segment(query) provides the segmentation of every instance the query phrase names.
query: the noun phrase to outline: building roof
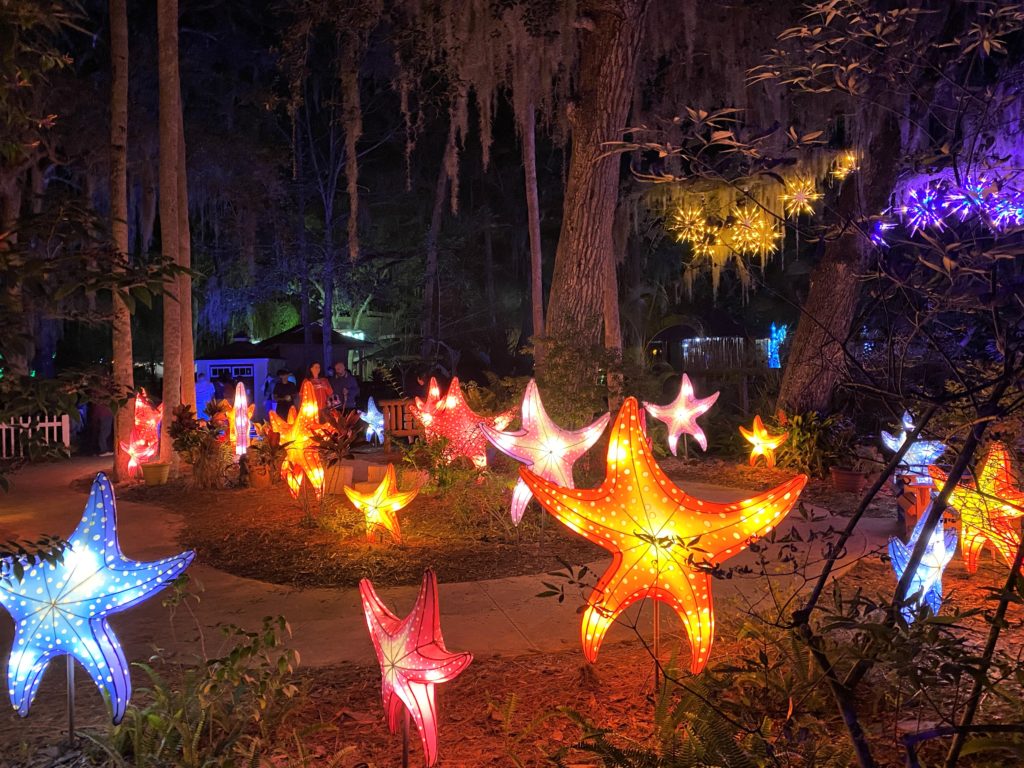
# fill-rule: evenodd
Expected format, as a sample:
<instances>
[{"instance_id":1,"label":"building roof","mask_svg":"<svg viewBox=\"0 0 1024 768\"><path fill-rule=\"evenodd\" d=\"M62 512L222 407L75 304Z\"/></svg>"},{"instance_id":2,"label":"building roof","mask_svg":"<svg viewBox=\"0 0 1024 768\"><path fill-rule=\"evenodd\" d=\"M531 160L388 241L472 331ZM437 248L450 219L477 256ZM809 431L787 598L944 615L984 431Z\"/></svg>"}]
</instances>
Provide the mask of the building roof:
<instances>
[{"instance_id":1,"label":"building roof","mask_svg":"<svg viewBox=\"0 0 1024 768\"><path fill-rule=\"evenodd\" d=\"M292 328L262 341L256 346L265 347L276 347L281 344L292 345L302 345L304 341L304 326L298 325ZM342 334L336 329L332 329L331 334L332 344L351 349L367 348L377 346L372 342L358 339ZM312 343L320 346L323 342L323 336L321 323L310 323Z\"/></svg>"},{"instance_id":2,"label":"building roof","mask_svg":"<svg viewBox=\"0 0 1024 768\"><path fill-rule=\"evenodd\" d=\"M254 344L246 337L235 337L232 341L196 359L199 360L228 360L280 359L276 348L266 347L262 344Z\"/></svg>"}]
</instances>

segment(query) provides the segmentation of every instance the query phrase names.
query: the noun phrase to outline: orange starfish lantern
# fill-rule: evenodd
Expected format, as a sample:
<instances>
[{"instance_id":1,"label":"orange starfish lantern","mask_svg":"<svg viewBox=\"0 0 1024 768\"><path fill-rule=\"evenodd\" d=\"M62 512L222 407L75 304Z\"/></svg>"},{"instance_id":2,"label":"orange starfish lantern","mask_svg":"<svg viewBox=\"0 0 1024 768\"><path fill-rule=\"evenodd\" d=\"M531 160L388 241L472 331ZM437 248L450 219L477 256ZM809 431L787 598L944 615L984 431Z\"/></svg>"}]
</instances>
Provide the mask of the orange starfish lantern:
<instances>
[{"instance_id":1,"label":"orange starfish lantern","mask_svg":"<svg viewBox=\"0 0 1024 768\"><path fill-rule=\"evenodd\" d=\"M148 399L144 389L140 389L135 398L134 423L129 439L129 443L120 442L122 450L129 455L128 469L134 476L141 471L141 464L148 461L157 455L159 449L160 431L160 424L162 420L163 405L154 408Z\"/></svg>"},{"instance_id":2,"label":"orange starfish lantern","mask_svg":"<svg viewBox=\"0 0 1024 768\"><path fill-rule=\"evenodd\" d=\"M397 733L403 707L411 716L420 734L426 765L431 766L437 761L438 744L437 711L433 685L450 681L466 669L473 659L469 652L449 652L445 646L440 626L437 580L433 571L429 569L424 572L423 584L412 611L405 619L399 619L382 603L369 579L361 580L359 586L364 613L382 673L382 699L390 730Z\"/></svg>"},{"instance_id":3,"label":"orange starfish lantern","mask_svg":"<svg viewBox=\"0 0 1024 768\"><path fill-rule=\"evenodd\" d=\"M398 492L395 469L393 464L389 464L384 478L372 493L361 493L346 485L343 490L353 505L365 515L367 530L367 540L372 541L375 530L387 531L396 543L401 543L401 535L397 512L405 507L417 496L419 488L405 492Z\"/></svg>"},{"instance_id":4,"label":"orange starfish lantern","mask_svg":"<svg viewBox=\"0 0 1024 768\"><path fill-rule=\"evenodd\" d=\"M979 470L977 485L961 482L951 492L948 503L960 513L960 544L969 574L976 572L981 551L986 543L991 543L1008 564L1014 560L1021 536L1017 519L1024 516L1024 496L1014 480L1009 452L1004 444L997 442L992 445ZM936 466L930 465L928 470L937 487L939 483L945 484L948 476Z\"/></svg>"},{"instance_id":5,"label":"orange starfish lantern","mask_svg":"<svg viewBox=\"0 0 1024 768\"><path fill-rule=\"evenodd\" d=\"M581 634L585 658L594 661L607 630L619 614L635 602L646 597L668 603L681 618L692 648L690 671L698 674L708 662L714 631L710 567L745 549L751 539L769 532L794 505L808 478L802 474L774 489L752 498L724 505L693 498L674 485L656 463L643 433L636 398L626 398L613 427L608 452L606 479L598 489L570 490L545 480L522 467L521 476L543 506L570 529L610 551L614 558L592 593L582 620Z\"/></svg>"},{"instance_id":6,"label":"orange starfish lantern","mask_svg":"<svg viewBox=\"0 0 1024 768\"><path fill-rule=\"evenodd\" d=\"M304 479L308 480L318 500L322 494L325 472L318 451L312 440L313 433L319 426L318 418L319 412L315 391L310 381L305 380L300 390L300 407L297 413L294 407L289 410L287 421L283 420L273 411L269 412L270 423L273 430L281 435L281 441L286 451L286 458L281 467L281 474L286 481L293 498L298 499Z\"/></svg>"},{"instance_id":7,"label":"orange starfish lantern","mask_svg":"<svg viewBox=\"0 0 1024 768\"><path fill-rule=\"evenodd\" d=\"M426 401L415 398L414 415L423 424L428 442L444 437L448 442L444 454L447 462L459 457L469 458L477 468L487 467L486 449L488 442L479 425L483 423L499 431L505 429L514 417L514 411L510 410L495 416L482 416L474 412L466 402L457 377L453 378L445 397L441 397L437 380L431 377Z\"/></svg>"},{"instance_id":8,"label":"orange starfish lantern","mask_svg":"<svg viewBox=\"0 0 1024 768\"><path fill-rule=\"evenodd\" d=\"M758 456L764 456L767 468L775 467L775 449L785 442L788 437L788 431L778 435L769 434L760 416L756 414L751 431L741 426L739 430L743 437L752 444L749 462L751 466L756 465Z\"/></svg>"},{"instance_id":9,"label":"orange starfish lantern","mask_svg":"<svg viewBox=\"0 0 1024 768\"><path fill-rule=\"evenodd\" d=\"M235 451L237 455L246 455L249 444L249 436L251 425L251 420L254 413L255 404L249 405L247 401L247 394L243 382L238 382L233 405L231 408L232 416L229 420L229 438L231 443L235 444Z\"/></svg>"}]
</instances>

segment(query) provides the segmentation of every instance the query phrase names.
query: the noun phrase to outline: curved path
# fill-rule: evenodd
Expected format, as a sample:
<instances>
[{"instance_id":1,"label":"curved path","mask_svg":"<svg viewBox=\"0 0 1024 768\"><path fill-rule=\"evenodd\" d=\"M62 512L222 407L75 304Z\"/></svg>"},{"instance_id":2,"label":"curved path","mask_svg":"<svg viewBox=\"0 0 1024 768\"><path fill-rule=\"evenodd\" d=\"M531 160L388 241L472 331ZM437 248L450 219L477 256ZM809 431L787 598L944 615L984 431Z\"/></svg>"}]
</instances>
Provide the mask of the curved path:
<instances>
[{"instance_id":1,"label":"curved path","mask_svg":"<svg viewBox=\"0 0 1024 768\"><path fill-rule=\"evenodd\" d=\"M231 575L197 562L190 569L191 577L203 587L200 603L194 609L196 621L180 610L172 625L158 598L110 619L130 658L146 658L154 645L187 653L197 652L197 622L204 629L208 654L216 655L221 641L215 625L231 623L256 629L264 616L285 615L293 631L293 646L300 652L303 666L329 665L344 662L371 663L375 661L356 588L297 590ZM440 586L444 634L450 648L471 651L480 656L560 651L579 647L578 600L537 599L543 575L531 575ZM34 538L41 534L68 536L80 520L86 496L84 491L72 488L72 481L88 478L109 466L109 460L76 459L60 464L30 466L14 476L10 493L0 494L0 540ZM174 554L180 521L176 513L160 506L118 500L118 516L122 547L127 556L146 561ZM719 615L768 598L763 580L736 578L715 581L714 592ZM895 521L867 519L851 547L845 564L884 543ZM728 502L749 495L746 491L688 482L685 489L701 498ZM381 597L402 616L414 600L418 587L380 588ZM5 659L13 628L10 618L0 610L0 659ZM672 637L680 632L679 622L669 609L660 611L665 632ZM780 530L799 524L805 539L811 528L827 526L828 519L810 525L793 514ZM609 643L631 639L631 629L613 626L608 637ZM755 561L751 553L746 552L728 562L729 566ZM794 582L781 578L777 587L792 588ZM833 521L840 528L846 521Z\"/></svg>"}]
</instances>

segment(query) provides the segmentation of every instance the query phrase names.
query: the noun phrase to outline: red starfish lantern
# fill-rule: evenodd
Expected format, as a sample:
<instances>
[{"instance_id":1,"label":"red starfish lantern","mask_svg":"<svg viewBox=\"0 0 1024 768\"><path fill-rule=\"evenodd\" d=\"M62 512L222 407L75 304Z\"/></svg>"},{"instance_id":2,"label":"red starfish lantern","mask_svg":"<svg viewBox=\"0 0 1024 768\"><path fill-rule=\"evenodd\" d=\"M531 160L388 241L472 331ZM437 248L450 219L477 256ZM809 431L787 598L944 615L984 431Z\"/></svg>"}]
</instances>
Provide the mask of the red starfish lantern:
<instances>
[{"instance_id":1,"label":"red starfish lantern","mask_svg":"<svg viewBox=\"0 0 1024 768\"><path fill-rule=\"evenodd\" d=\"M318 418L319 408L313 386L309 380L303 382L300 392L300 407L297 413L294 407L289 410L288 421L283 420L273 411L269 412L270 423L273 430L281 435L281 441L286 451L286 458L282 465L281 474L286 481L293 498L298 499L304 479L308 480L318 500L322 493L325 473L318 450L313 443L313 433L319 426Z\"/></svg>"},{"instance_id":2,"label":"red starfish lantern","mask_svg":"<svg viewBox=\"0 0 1024 768\"><path fill-rule=\"evenodd\" d=\"M1024 515L1024 496L1014 480L1009 452L1004 444L995 442L979 468L977 485L961 481L952 491L948 503L960 512L960 534L961 550L969 574L977 571L979 556L986 543L991 543L1007 563L1012 563L1019 545L1021 536L1017 519ZM939 483L945 484L948 476L936 466L930 465L928 470L937 487Z\"/></svg>"},{"instance_id":3,"label":"red starfish lantern","mask_svg":"<svg viewBox=\"0 0 1024 768\"><path fill-rule=\"evenodd\" d=\"M448 442L445 451L445 459L449 462L458 457L468 457L479 469L487 466L486 454L487 440L479 425L485 424L500 432L514 419L514 409L494 416L482 416L474 412L466 403L457 376L451 382L446 396L442 398L436 379L431 378L426 402L417 397L413 408L416 418L423 424L427 440L431 442L444 437Z\"/></svg>"},{"instance_id":4,"label":"red starfish lantern","mask_svg":"<svg viewBox=\"0 0 1024 768\"><path fill-rule=\"evenodd\" d=\"M396 543L401 543L401 532L397 516L397 512L409 504L418 494L419 488L404 492L398 491L395 469L393 464L389 464L384 478L372 493L361 493L348 486L342 488L352 504L365 515L367 530L367 539L372 542L374 531L381 530L388 532Z\"/></svg>"},{"instance_id":5,"label":"red starfish lantern","mask_svg":"<svg viewBox=\"0 0 1024 768\"><path fill-rule=\"evenodd\" d=\"M159 450L160 428L163 411L163 405L154 408L147 397L144 389L140 389L135 398L134 423L128 443L121 442L121 447L129 456L128 468L133 475L141 472L141 465L156 456Z\"/></svg>"},{"instance_id":6,"label":"red starfish lantern","mask_svg":"<svg viewBox=\"0 0 1024 768\"><path fill-rule=\"evenodd\" d=\"M519 473L543 506L569 528L613 553L612 564L596 585L583 616L581 632L585 657L594 662L607 630L618 615L636 601L648 598L668 603L680 617L692 647L690 670L698 674L707 663L715 631L710 576L706 568L740 552L754 538L766 534L791 510L808 479L802 474L770 491L748 499L728 504L708 502L690 496L673 484L655 462L642 428L637 400L627 397L613 426L608 452L606 479L600 487L588 490L568 489L545 480L523 467Z\"/></svg>"},{"instance_id":7,"label":"red starfish lantern","mask_svg":"<svg viewBox=\"0 0 1024 768\"><path fill-rule=\"evenodd\" d=\"M472 656L469 652L453 653L446 650L440 628L437 580L433 570L424 571L423 584L413 609L405 619L400 619L389 611L377 595L369 579L362 579L359 586L365 616L382 672L382 699L391 733L397 732L403 705L410 714L419 732L427 767L436 763L438 748L437 713L433 685L452 680L470 664Z\"/></svg>"}]
</instances>

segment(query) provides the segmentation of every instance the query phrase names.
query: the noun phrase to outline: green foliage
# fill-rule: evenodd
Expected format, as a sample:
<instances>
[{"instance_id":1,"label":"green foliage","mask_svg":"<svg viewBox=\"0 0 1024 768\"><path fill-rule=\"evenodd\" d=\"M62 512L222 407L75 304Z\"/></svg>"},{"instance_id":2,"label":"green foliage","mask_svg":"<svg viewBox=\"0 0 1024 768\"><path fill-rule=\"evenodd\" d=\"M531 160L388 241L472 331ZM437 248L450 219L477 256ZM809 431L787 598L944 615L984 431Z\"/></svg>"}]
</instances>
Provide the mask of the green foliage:
<instances>
[{"instance_id":1,"label":"green foliage","mask_svg":"<svg viewBox=\"0 0 1024 768\"><path fill-rule=\"evenodd\" d=\"M252 466L264 466L270 469L272 478L276 481L276 473L282 465L286 458L286 444L280 443L280 434L276 432L267 424L256 424L257 439L250 443L247 454L248 463Z\"/></svg>"},{"instance_id":2,"label":"green foliage","mask_svg":"<svg viewBox=\"0 0 1024 768\"><path fill-rule=\"evenodd\" d=\"M22 541L14 540L0 541L0 579L20 582L24 575L25 569L42 563L51 564L61 562L66 543L62 538L50 536L45 536L36 541Z\"/></svg>"},{"instance_id":3,"label":"green foliage","mask_svg":"<svg viewBox=\"0 0 1024 768\"><path fill-rule=\"evenodd\" d=\"M412 469L428 473L436 490L441 491L450 487L455 481L457 474L457 468L454 462L449 461L445 455L449 441L442 436L431 441L425 440L415 440L408 444L397 443L403 454L402 459L403 463L408 464Z\"/></svg>"},{"instance_id":4,"label":"green foliage","mask_svg":"<svg viewBox=\"0 0 1024 768\"><path fill-rule=\"evenodd\" d=\"M190 405L184 403L175 409L169 431L176 452L193 467L193 483L198 488L208 489L220 487L227 467L233 460L233 448L226 439L226 422L228 415L221 404L211 403L206 406L209 419L197 420Z\"/></svg>"},{"instance_id":5,"label":"green foliage","mask_svg":"<svg viewBox=\"0 0 1024 768\"><path fill-rule=\"evenodd\" d=\"M594 418L607 410L607 372L618 362L602 347L586 349L572 343L545 339L535 341L535 355L539 357L536 377L547 412L556 423L567 429L577 429L590 423Z\"/></svg>"},{"instance_id":6,"label":"green foliage","mask_svg":"<svg viewBox=\"0 0 1024 768\"><path fill-rule=\"evenodd\" d=\"M89 737L118 768L240 768L259 765L274 750L275 737L297 700L300 690L293 677L299 654L284 644L291 631L283 617L266 617L259 631L248 631L231 624L220 628L230 646L225 655L210 659L200 659L197 665L169 664L158 654L152 663L134 664L148 678L148 685L137 692L136 703L129 704L124 720L107 732Z\"/></svg>"},{"instance_id":7,"label":"green foliage","mask_svg":"<svg viewBox=\"0 0 1024 768\"><path fill-rule=\"evenodd\" d=\"M488 370L485 374L488 382L486 386L480 385L474 381L468 381L462 384L463 393L468 404L476 412L482 414L491 414L518 407L521 402L529 377L501 377Z\"/></svg>"},{"instance_id":8,"label":"green foliage","mask_svg":"<svg viewBox=\"0 0 1024 768\"><path fill-rule=\"evenodd\" d=\"M816 412L788 415L780 411L776 420L776 429L788 431L789 438L776 450L777 464L817 478L825 477L829 467L842 457L840 453L843 447L841 418L837 415L823 417ZM852 445L845 448L852 449Z\"/></svg>"},{"instance_id":9,"label":"green foliage","mask_svg":"<svg viewBox=\"0 0 1024 768\"><path fill-rule=\"evenodd\" d=\"M338 462L352 457L351 446L358 437L365 425L360 419L358 411L353 410L343 411L331 409L326 412L326 420L323 428L313 432L313 441L320 453L325 465L329 467L337 464Z\"/></svg>"}]
</instances>

